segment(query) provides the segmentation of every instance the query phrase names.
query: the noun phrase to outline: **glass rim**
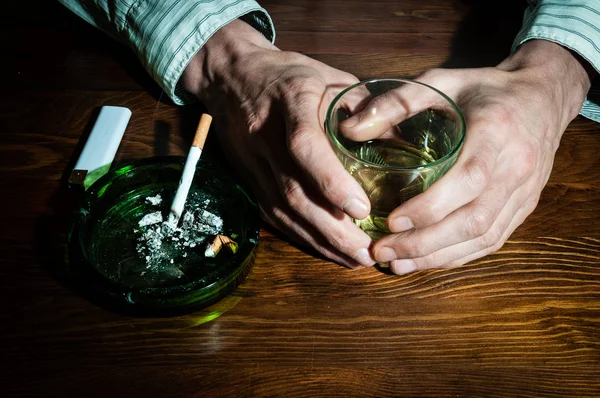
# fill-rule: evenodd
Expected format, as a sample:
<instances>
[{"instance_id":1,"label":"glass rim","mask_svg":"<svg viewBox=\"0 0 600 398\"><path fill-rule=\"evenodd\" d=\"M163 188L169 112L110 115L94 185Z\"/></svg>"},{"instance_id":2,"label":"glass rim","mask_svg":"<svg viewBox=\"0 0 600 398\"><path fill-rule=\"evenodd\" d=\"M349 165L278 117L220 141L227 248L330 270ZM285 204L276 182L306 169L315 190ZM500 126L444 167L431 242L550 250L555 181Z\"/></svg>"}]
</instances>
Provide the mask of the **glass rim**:
<instances>
[{"instance_id":1,"label":"glass rim","mask_svg":"<svg viewBox=\"0 0 600 398\"><path fill-rule=\"evenodd\" d=\"M362 80L344 89L334 97L327 109L325 120L325 131L330 140L347 156L354 160L367 165L371 168L386 170L417 170L429 168L445 162L458 152L462 146L466 135L466 124L462 111L454 101L444 93L436 88L420 81L408 78L373 78L375 79ZM458 114L461 125L460 140L453 146L452 150L442 157L425 165L404 167L402 166L385 166L362 159L356 156L343 145L332 132L331 117L334 107L347 92L360 86L365 86L370 83L376 83L379 82L398 82L408 84L417 84L433 90L446 100Z\"/></svg>"}]
</instances>

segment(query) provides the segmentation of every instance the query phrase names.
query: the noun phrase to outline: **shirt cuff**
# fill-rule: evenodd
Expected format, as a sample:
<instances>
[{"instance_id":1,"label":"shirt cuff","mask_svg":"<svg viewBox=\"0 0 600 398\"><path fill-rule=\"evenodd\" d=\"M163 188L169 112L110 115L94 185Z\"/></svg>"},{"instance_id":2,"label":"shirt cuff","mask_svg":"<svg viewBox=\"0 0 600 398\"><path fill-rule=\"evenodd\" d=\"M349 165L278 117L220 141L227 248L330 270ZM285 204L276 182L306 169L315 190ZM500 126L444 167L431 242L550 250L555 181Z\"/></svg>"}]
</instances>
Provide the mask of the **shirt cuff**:
<instances>
[{"instance_id":1,"label":"shirt cuff","mask_svg":"<svg viewBox=\"0 0 600 398\"><path fill-rule=\"evenodd\" d=\"M235 19L242 19L260 32L273 43L275 37L275 30L271 19L267 12L253 0L239 0L235 1L219 0L208 2L198 0L194 1L181 1L176 8L172 2L139 2L130 9L126 19L125 33L129 35L128 40L148 72L176 104L181 105L197 100L187 93L178 83L183 71L198 51L215 32Z\"/></svg>"},{"instance_id":2,"label":"shirt cuff","mask_svg":"<svg viewBox=\"0 0 600 398\"><path fill-rule=\"evenodd\" d=\"M600 2L596 0L576 0L560 3L553 0L541 0L526 10L523 25L513 44L513 52L525 41L533 39L540 39L552 41L577 53L600 73ZM580 112L580 115L600 123L600 87L598 82L590 90Z\"/></svg>"}]
</instances>

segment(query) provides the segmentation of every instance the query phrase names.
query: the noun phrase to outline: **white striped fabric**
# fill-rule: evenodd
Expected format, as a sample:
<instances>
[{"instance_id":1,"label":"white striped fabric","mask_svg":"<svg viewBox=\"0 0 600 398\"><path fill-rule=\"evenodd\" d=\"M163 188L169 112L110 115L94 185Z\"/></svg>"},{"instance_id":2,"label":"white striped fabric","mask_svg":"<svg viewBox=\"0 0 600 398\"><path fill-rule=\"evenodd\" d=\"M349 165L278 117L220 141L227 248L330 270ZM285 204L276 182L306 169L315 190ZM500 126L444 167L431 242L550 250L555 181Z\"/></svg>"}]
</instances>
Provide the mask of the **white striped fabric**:
<instances>
[{"instance_id":1,"label":"white striped fabric","mask_svg":"<svg viewBox=\"0 0 600 398\"><path fill-rule=\"evenodd\" d=\"M525 15L523 25L513 44L513 51L522 43L531 39L541 39L553 41L576 52L593 66L600 73L600 0L530 0ZM581 115L595 121L600 122L600 82L596 79L596 83L589 92L580 112Z\"/></svg>"},{"instance_id":2,"label":"white striped fabric","mask_svg":"<svg viewBox=\"0 0 600 398\"><path fill-rule=\"evenodd\" d=\"M85 20L133 48L151 76L158 82L175 103L182 104L191 100L177 84L183 71L193 56L215 31L237 18L241 18L265 35L269 40L274 41L275 31L268 13L253 0L58 0ZM514 42L513 50L519 45L530 39L542 39L554 41L578 53L600 72L600 0L528 0L529 6L526 11L523 26ZM580 113L593 120L600 122L600 80L590 91Z\"/></svg>"},{"instance_id":3,"label":"white striped fabric","mask_svg":"<svg viewBox=\"0 0 600 398\"><path fill-rule=\"evenodd\" d=\"M275 32L270 16L256 1L250 0L58 0L64 5L85 20L133 49L148 72L177 105L191 101L178 86L179 78L192 58L206 41L219 29L233 20L240 18L260 31L265 37L273 42L275 37Z\"/></svg>"}]
</instances>

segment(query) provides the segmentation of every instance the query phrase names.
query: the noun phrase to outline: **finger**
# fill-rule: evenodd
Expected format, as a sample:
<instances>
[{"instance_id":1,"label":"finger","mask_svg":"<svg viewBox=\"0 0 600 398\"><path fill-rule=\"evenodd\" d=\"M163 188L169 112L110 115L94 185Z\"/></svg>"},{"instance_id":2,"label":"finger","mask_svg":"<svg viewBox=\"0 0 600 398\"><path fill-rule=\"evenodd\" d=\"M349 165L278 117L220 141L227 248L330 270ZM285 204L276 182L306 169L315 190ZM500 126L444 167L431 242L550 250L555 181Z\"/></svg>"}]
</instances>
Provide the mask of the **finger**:
<instances>
[{"instance_id":1,"label":"finger","mask_svg":"<svg viewBox=\"0 0 600 398\"><path fill-rule=\"evenodd\" d=\"M300 248L309 248L313 249L326 258L336 263L351 269L363 268L363 265L352 259L338 252L332 247L327 246L321 239L316 239L319 235L315 230L302 220L295 220L290 217L294 212L280 200L275 204L271 201L262 199L260 207L261 209L261 217L267 222L288 237L293 244Z\"/></svg>"},{"instance_id":2,"label":"finger","mask_svg":"<svg viewBox=\"0 0 600 398\"><path fill-rule=\"evenodd\" d=\"M448 267L457 267L463 265L497 251L503 246L513 233L526 219L534 210L538 201L539 197L533 200L529 206L521 207L517 212L512 220L500 238L492 245L486 246L480 244L480 246L485 247L479 251L460 257L460 253L458 250L457 255L458 259L452 260L445 265ZM493 238L488 238L488 241L493 241Z\"/></svg>"},{"instance_id":3,"label":"finger","mask_svg":"<svg viewBox=\"0 0 600 398\"><path fill-rule=\"evenodd\" d=\"M307 187L298 177L299 170L290 160L280 152L273 154L274 158L270 163L272 173L278 185L284 202L297 214L310 225L327 241L327 245L333 247L339 252L366 266L372 266L375 262L371 256L369 249L372 243L371 239L340 210L330 205L328 206L315 199L316 195L312 192L306 192Z\"/></svg>"},{"instance_id":4,"label":"finger","mask_svg":"<svg viewBox=\"0 0 600 398\"><path fill-rule=\"evenodd\" d=\"M328 108L325 120L325 129L332 146L337 153L341 152L352 158L356 157L369 163L369 159L364 157L360 150L363 142L362 137L353 136L352 131L349 132L344 130L343 123L354 114L360 112L372 99L371 93L362 82L354 85L339 93L333 100ZM380 137L383 139L398 137L399 130L397 126L393 126Z\"/></svg>"},{"instance_id":5,"label":"finger","mask_svg":"<svg viewBox=\"0 0 600 398\"><path fill-rule=\"evenodd\" d=\"M261 216L270 224L281 231L295 243L301 246L308 246L313 248L326 257L333 261L349 268L354 269L362 266L362 264L341 253L322 239L319 239L320 235L317 231L304 220L297 216L295 212L284 202L278 194L273 195L274 177L268 165L264 161L265 166L260 167L261 171L255 175L254 182L256 188L256 195L260 204Z\"/></svg>"},{"instance_id":6,"label":"finger","mask_svg":"<svg viewBox=\"0 0 600 398\"><path fill-rule=\"evenodd\" d=\"M414 227L421 228L437 223L453 212L469 203L481 195L488 186L495 172L501 151L507 156L512 152L506 148L509 127L493 122L494 119L485 114L473 114L467 122L470 123L464 145L456 162L446 174L420 194L404 203L389 214L387 222L391 232L401 232ZM505 164L512 165L518 164L515 159L511 159ZM521 175L520 168L513 167L512 172ZM517 147L512 153L519 153L518 144L514 143ZM522 170L529 172L529 168Z\"/></svg>"},{"instance_id":7,"label":"finger","mask_svg":"<svg viewBox=\"0 0 600 398\"><path fill-rule=\"evenodd\" d=\"M366 194L360 186L345 169L333 151L317 115L320 105L321 97L315 92L306 91L300 96L288 94L287 98L288 110L286 117L287 135L287 144L289 152L294 162L301 171L326 199L330 203L354 218L361 219L365 218L370 213L370 204Z\"/></svg>"},{"instance_id":8,"label":"finger","mask_svg":"<svg viewBox=\"0 0 600 398\"><path fill-rule=\"evenodd\" d=\"M493 226L502 211L518 192L518 188L522 185L523 180L514 170L512 159L502 158L491 183L480 196L453 212L436 224L421 228L414 229L402 234L393 234L383 238L376 243L373 248L377 261L390 261L396 258L415 258L422 257L450 246L466 241L470 241L486 234Z\"/></svg>"},{"instance_id":9,"label":"finger","mask_svg":"<svg viewBox=\"0 0 600 398\"><path fill-rule=\"evenodd\" d=\"M524 193L529 192L529 188L523 188L523 192L518 193L518 199L512 200L505 207L490 230L485 234L472 240L447 247L423 257L407 259L394 260L390 262L390 269L397 274L403 274L418 270L437 268L448 268L457 267L499 250L518 226L522 224L527 217L535 208L539 199L539 194L532 199ZM524 195L526 200L521 201Z\"/></svg>"},{"instance_id":10,"label":"finger","mask_svg":"<svg viewBox=\"0 0 600 398\"><path fill-rule=\"evenodd\" d=\"M333 116L333 112L329 112L333 109L333 105L336 104L336 108L342 111L340 116L345 119L350 115L358 111L357 109L363 107L366 102L371 98L370 93L360 82L358 78L351 74L337 69L313 59L308 59L309 62L313 64L314 69L320 72L322 79L317 79L313 78L312 84L320 86L319 91L325 86L325 92L322 96L318 114L319 120L325 121L327 117L326 113L328 112ZM291 90L286 90L284 94L296 94Z\"/></svg>"},{"instance_id":11,"label":"finger","mask_svg":"<svg viewBox=\"0 0 600 398\"><path fill-rule=\"evenodd\" d=\"M345 136L356 141L365 141L378 138L386 138L385 133L393 131L397 124L425 110L433 108L441 111L451 107L451 101L440 91L428 85L416 81L411 83L406 83L395 89L384 92L377 88L373 88L373 98L356 113L341 123L340 128ZM369 82L365 87L370 87Z\"/></svg>"},{"instance_id":12,"label":"finger","mask_svg":"<svg viewBox=\"0 0 600 398\"><path fill-rule=\"evenodd\" d=\"M322 235L286 204L276 187L277 183L269 162L263 157L268 157L272 151L283 158L281 161L292 164L291 160L285 156L285 136L278 133L283 122L278 123L276 119L269 119L269 125L263 127L267 130L260 135L256 135L253 140L243 141L231 146L231 152L236 154L237 160L234 164L239 171L251 185L260 204L263 218L272 225L287 235L295 242L303 246L311 246L324 256L351 268L362 265L334 248ZM253 148L258 157L246 156L248 148ZM355 256L370 257L367 250L355 254ZM236 119L231 117L229 122L233 123ZM278 147L282 150L273 150ZM363 259L362 263L369 262Z\"/></svg>"},{"instance_id":13,"label":"finger","mask_svg":"<svg viewBox=\"0 0 600 398\"><path fill-rule=\"evenodd\" d=\"M327 104L334 105L336 109L342 109L345 113L344 117L348 118L364 109L373 98L370 92L362 82L356 82L349 86L340 88L340 85L329 86L327 90L327 97L328 101Z\"/></svg>"}]
</instances>

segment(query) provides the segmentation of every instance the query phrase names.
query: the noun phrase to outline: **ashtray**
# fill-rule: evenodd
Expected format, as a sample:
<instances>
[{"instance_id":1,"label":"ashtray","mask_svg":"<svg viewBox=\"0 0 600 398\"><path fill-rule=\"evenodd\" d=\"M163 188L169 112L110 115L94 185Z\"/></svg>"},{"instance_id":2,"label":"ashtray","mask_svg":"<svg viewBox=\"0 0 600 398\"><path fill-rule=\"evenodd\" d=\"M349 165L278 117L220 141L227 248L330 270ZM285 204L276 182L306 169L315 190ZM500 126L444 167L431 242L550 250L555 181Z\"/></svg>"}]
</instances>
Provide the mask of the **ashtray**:
<instances>
[{"instance_id":1,"label":"ashtray","mask_svg":"<svg viewBox=\"0 0 600 398\"><path fill-rule=\"evenodd\" d=\"M95 294L127 307L157 314L191 312L215 303L233 291L247 276L252 266L259 237L259 208L241 185L236 182L233 174L212 163L199 161L180 222L175 228L165 226L170 204L176 191L185 161L183 157L168 156L143 159L129 163L109 172L96 181L85 191L69 237L70 264L86 290L91 289Z\"/></svg>"}]
</instances>

